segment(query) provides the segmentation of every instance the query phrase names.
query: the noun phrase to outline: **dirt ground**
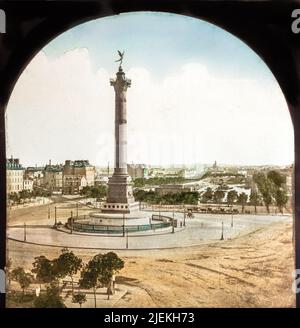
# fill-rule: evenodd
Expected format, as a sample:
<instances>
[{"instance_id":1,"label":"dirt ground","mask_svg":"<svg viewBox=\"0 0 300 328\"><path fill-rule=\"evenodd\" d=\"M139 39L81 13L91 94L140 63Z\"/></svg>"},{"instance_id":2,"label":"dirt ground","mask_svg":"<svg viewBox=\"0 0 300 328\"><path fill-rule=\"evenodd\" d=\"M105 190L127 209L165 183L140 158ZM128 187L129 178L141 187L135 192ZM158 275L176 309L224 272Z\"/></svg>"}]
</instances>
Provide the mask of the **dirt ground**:
<instances>
[{"instance_id":1,"label":"dirt ground","mask_svg":"<svg viewBox=\"0 0 300 328\"><path fill-rule=\"evenodd\" d=\"M252 232L246 236L202 246L164 250L148 251L127 250L117 252L119 256L125 260L125 268L117 275L117 284L128 291L114 306L119 307L294 307L294 295L292 291L292 273L294 266L292 240L292 222L278 222ZM60 249L26 244L8 240L9 255L13 260L13 266L21 265L30 270L34 257L42 254L52 258L59 254ZM74 253L82 257L85 262L100 251L95 250L75 250Z\"/></svg>"}]
</instances>

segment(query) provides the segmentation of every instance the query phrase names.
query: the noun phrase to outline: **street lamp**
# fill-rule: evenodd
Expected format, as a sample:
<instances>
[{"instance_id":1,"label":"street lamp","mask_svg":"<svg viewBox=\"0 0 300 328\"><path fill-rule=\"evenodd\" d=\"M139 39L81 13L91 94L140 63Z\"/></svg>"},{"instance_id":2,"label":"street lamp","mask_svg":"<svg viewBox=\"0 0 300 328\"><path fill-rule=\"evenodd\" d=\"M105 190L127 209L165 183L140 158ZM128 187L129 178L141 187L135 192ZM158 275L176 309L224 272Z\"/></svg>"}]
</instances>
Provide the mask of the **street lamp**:
<instances>
[{"instance_id":1,"label":"street lamp","mask_svg":"<svg viewBox=\"0 0 300 328\"><path fill-rule=\"evenodd\" d=\"M71 235L73 232L73 213L71 210L71 219L70 217L71 221Z\"/></svg>"},{"instance_id":2,"label":"street lamp","mask_svg":"<svg viewBox=\"0 0 300 328\"><path fill-rule=\"evenodd\" d=\"M57 226L57 208L55 205L55 226Z\"/></svg>"},{"instance_id":3,"label":"street lamp","mask_svg":"<svg viewBox=\"0 0 300 328\"><path fill-rule=\"evenodd\" d=\"M173 209L173 213L172 226L172 233L176 232L175 231L174 220L174 211Z\"/></svg>"},{"instance_id":4,"label":"street lamp","mask_svg":"<svg viewBox=\"0 0 300 328\"><path fill-rule=\"evenodd\" d=\"M126 229L126 249L128 249L128 245L129 239L128 229Z\"/></svg>"},{"instance_id":5,"label":"street lamp","mask_svg":"<svg viewBox=\"0 0 300 328\"><path fill-rule=\"evenodd\" d=\"M224 224L222 221L222 231L220 240L224 240Z\"/></svg>"},{"instance_id":6,"label":"street lamp","mask_svg":"<svg viewBox=\"0 0 300 328\"><path fill-rule=\"evenodd\" d=\"M50 219L50 206L48 206L48 219Z\"/></svg>"},{"instance_id":7,"label":"street lamp","mask_svg":"<svg viewBox=\"0 0 300 328\"><path fill-rule=\"evenodd\" d=\"M161 202L159 205L159 219L160 221L161 213Z\"/></svg>"},{"instance_id":8,"label":"street lamp","mask_svg":"<svg viewBox=\"0 0 300 328\"><path fill-rule=\"evenodd\" d=\"M125 237L125 215L123 212L123 237Z\"/></svg>"},{"instance_id":9,"label":"street lamp","mask_svg":"<svg viewBox=\"0 0 300 328\"><path fill-rule=\"evenodd\" d=\"M76 204L76 213L77 211L76 216L78 219L78 201Z\"/></svg>"},{"instance_id":10,"label":"street lamp","mask_svg":"<svg viewBox=\"0 0 300 328\"><path fill-rule=\"evenodd\" d=\"M231 226L233 229L233 213L231 213Z\"/></svg>"},{"instance_id":11,"label":"street lamp","mask_svg":"<svg viewBox=\"0 0 300 328\"><path fill-rule=\"evenodd\" d=\"M24 242L26 242L27 238L26 227L26 223L24 223Z\"/></svg>"}]
</instances>

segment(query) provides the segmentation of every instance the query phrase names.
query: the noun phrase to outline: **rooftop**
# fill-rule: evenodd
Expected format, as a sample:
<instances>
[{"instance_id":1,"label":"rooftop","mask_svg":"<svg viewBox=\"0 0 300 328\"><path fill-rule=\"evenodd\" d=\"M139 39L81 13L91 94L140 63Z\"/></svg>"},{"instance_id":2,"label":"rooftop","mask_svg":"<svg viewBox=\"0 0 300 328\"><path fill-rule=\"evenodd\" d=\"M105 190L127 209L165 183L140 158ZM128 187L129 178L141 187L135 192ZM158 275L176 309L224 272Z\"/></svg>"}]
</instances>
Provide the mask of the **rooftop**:
<instances>
[{"instance_id":1,"label":"rooftop","mask_svg":"<svg viewBox=\"0 0 300 328\"><path fill-rule=\"evenodd\" d=\"M18 159L11 158L6 160L6 169L9 170L24 170L24 169L20 163L19 164L19 159Z\"/></svg>"}]
</instances>

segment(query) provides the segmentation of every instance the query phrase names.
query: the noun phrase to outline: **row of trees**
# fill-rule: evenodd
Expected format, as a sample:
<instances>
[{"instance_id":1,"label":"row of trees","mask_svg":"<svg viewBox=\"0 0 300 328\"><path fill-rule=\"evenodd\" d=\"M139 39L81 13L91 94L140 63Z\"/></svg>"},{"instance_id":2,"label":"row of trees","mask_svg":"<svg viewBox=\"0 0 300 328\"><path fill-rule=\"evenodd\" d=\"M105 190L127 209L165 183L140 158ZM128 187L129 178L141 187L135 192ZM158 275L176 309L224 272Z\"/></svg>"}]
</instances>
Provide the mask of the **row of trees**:
<instances>
[{"instance_id":1,"label":"row of trees","mask_svg":"<svg viewBox=\"0 0 300 328\"><path fill-rule=\"evenodd\" d=\"M140 190L134 192L135 200L142 202L146 202L152 204L158 204L169 205L184 204L197 205L200 199L200 202L205 204L209 203L224 204L231 206L235 204L241 206L243 212L247 204L254 206L255 213L257 213L257 206L265 205L268 213L270 213L270 205L276 205L281 213L283 213L283 209L286 205L288 201L288 197L286 189L286 177L279 172L273 170L266 173L259 172L254 174L253 181L256 184L257 188L252 188L249 200L247 195L245 192L239 193L235 190L228 190L225 202L224 200L226 193L221 187L217 188L215 191L209 187L201 194L197 192L185 192L171 193L163 195L156 191L148 191Z\"/></svg>"},{"instance_id":2,"label":"row of trees","mask_svg":"<svg viewBox=\"0 0 300 328\"><path fill-rule=\"evenodd\" d=\"M108 300L110 295L114 293L114 289L113 276L124 267L124 261L117 256L113 251L105 254L98 254L91 259L88 263L84 264L81 258L77 257L73 252L65 248L61 252L60 257L51 260L44 256L36 257L32 267L31 273L25 272L24 268L18 267L12 270L8 270L9 285L11 280L18 281L24 297L26 289L33 283L39 283L42 291L42 285L46 285L46 290L34 299L34 303L35 307L65 307L61 294L64 285L60 286L60 280L66 277L70 277L72 285L72 299L74 303L79 303L80 305L86 301L86 295L81 292L74 293L74 276L80 273L80 278L78 284L79 288L86 289L93 289L95 306L96 308L96 292L98 287L107 287Z\"/></svg>"},{"instance_id":3,"label":"row of trees","mask_svg":"<svg viewBox=\"0 0 300 328\"><path fill-rule=\"evenodd\" d=\"M286 189L286 176L281 174L278 171L272 170L266 173L258 172L253 175L253 179L257 186L259 192L261 196L262 200L266 207L268 214L270 211L270 205L275 204L279 209L281 213L283 213L283 209L286 205L288 201L288 197Z\"/></svg>"},{"instance_id":4,"label":"row of trees","mask_svg":"<svg viewBox=\"0 0 300 328\"><path fill-rule=\"evenodd\" d=\"M107 187L104 185L101 185L97 186L85 186L79 193L87 198L94 198L98 200L100 200L104 198L107 194Z\"/></svg>"},{"instance_id":5,"label":"row of trees","mask_svg":"<svg viewBox=\"0 0 300 328\"><path fill-rule=\"evenodd\" d=\"M216 203L220 205L222 203L225 196L225 192L223 190L219 189L213 191L212 188L208 187L204 193L200 195L200 202L203 203L207 203L212 202ZM236 190L230 190L227 194L227 198L226 202L229 206L234 204L238 204L242 206L242 210L244 213L244 208L247 203L248 199L248 198L247 194L243 192L239 194L238 194Z\"/></svg>"},{"instance_id":6,"label":"row of trees","mask_svg":"<svg viewBox=\"0 0 300 328\"><path fill-rule=\"evenodd\" d=\"M152 204L172 205L181 204L197 205L200 198L201 203L216 203L221 205L226 193L222 190L218 189L214 192L209 186L204 193L200 196L198 192L186 192L170 193L162 195L155 191L148 191L140 190L135 192L134 195L136 200L142 202L146 202ZM238 204L242 205L242 211L244 211L244 208L247 203L248 197L244 192L239 194L234 190L230 190L227 195L227 204L229 205Z\"/></svg>"},{"instance_id":7,"label":"row of trees","mask_svg":"<svg viewBox=\"0 0 300 328\"><path fill-rule=\"evenodd\" d=\"M286 205L288 201L288 197L286 189L286 177L279 172L273 170L266 173L258 172L253 175L253 180L257 187L256 191L254 187L251 191L249 201L247 195L243 192L239 194L234 190L230 190L227 194L226 204L230 205L237 204L242 206L242 210L244 213L244 208L246 204L253 205L255 209L255 213L257 213L257 206L265 205L268 213L270 213L270 205L276 205L281 213L283 213L283 209ZM201 203L206 203L213 202L218 204L222 203L225 196L225 192L219 188L215 191L212 190L212 188L207 188L205 192L200 196Z\"/></svg>"},{"instance_id":8,"label":"row of trees","mask_svg":"<svg viewBox=\"0 0 300 328\"><path fill-rule=\"evenodd\" d=\"M148 191L140 190L133 193L136 201L142 202L146 202L152 204L172 205L181 204L192 204L197 205L198 203L198 199L199 195L198 192L187 192L169 193L164 195L160 195L157 191Z\"/></svg>"},{"instance_id":9,"label":"row of trees","mask_svg":"<svg viewBox=\"0 0 300 328\"><path fill-rule=\"evenodd\" d=\"M182 177L154 177L152 178L147 178L149 179L143 178L138 178L134 179L134 187L143 187L147 185L152 186L162 185L169 184L175 184L182 183L186 182L186 179Z\"/></svg>"},{"instance_id":10,"label":"row of trees","mask_svg":"<svg viewBox=\"0 0 300 328\"><path fill-rule=\"evenodd\" d=\"M20 204L22 201L35 199L37 197L49 197L51 196L51 192L42 190L35 190L31 191L27 190L21 190L19 193L13 192L8 195L8 200L15 204Z\"/></svg>"}]
</instances>

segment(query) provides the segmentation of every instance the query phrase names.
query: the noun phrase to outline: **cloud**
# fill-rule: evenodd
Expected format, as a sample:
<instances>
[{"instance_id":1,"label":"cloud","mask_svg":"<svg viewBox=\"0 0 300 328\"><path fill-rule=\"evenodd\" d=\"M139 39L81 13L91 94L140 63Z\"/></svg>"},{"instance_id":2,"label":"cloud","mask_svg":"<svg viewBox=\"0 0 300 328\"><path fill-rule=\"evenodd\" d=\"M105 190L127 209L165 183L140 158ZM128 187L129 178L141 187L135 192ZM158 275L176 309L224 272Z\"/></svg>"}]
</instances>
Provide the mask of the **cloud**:
<instances>
[{"instance_id":1,"label":"cloud","mask_svg":"<svg viewBox=\"0 0 300 328\"><path fill-rule=\"evenodd\" d=\"M211 75L202 63L187 63L172 74L159 80L152 78L151 73L142 67L132 67L126 74L132 81L132 86L128 91L128 161L136 162L164 164L181 163L204 163L216 161L225 163L258 164L272 163L279 164L293 162L293 129L287 106L281 91L275 80L249 80L221 78ZM61 162L67 159L88 159L95 164L102 165L113 161L114 127L114 92L108 81L115 74L102 68L96 70L92 67L88 49L80 48L67 52L54 60L49 60L44 52L40 52L28 66L18 81L7 108L7 155L19 156L25 165L45 163L50 157L53 162Z\"/></svg>"}]
</instances>

